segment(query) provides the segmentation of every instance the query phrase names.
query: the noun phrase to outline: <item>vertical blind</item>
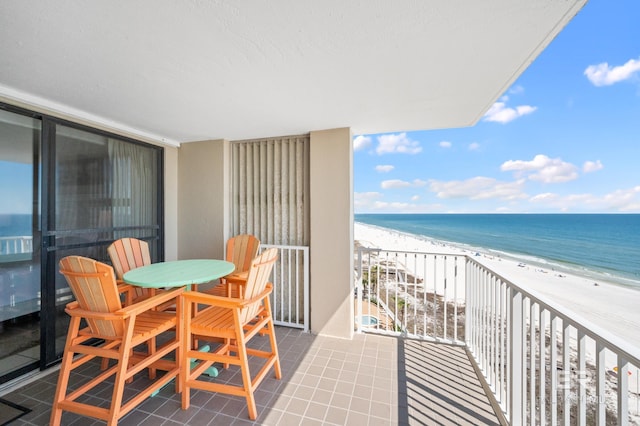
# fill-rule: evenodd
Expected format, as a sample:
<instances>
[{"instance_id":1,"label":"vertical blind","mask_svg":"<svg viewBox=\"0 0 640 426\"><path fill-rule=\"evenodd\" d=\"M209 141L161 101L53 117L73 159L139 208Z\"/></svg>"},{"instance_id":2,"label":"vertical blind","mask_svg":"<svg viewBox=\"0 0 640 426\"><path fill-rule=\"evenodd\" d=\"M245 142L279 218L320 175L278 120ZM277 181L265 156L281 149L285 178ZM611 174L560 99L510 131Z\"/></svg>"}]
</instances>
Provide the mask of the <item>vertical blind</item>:
<instances>
[{"instance_id":1,"label":"vertical blind","mask_svg":"<svg viewBox=\"0 0 640 426\"><path fill-rule=\"evenodd\" d=\"M309 207L308 203L309 183L309 135L301 135L275 138L231 142L232 176L232 235L247 233L257 236L263 244L290 245L306 246L309 242Z\"/></svg>"}]
</instances>

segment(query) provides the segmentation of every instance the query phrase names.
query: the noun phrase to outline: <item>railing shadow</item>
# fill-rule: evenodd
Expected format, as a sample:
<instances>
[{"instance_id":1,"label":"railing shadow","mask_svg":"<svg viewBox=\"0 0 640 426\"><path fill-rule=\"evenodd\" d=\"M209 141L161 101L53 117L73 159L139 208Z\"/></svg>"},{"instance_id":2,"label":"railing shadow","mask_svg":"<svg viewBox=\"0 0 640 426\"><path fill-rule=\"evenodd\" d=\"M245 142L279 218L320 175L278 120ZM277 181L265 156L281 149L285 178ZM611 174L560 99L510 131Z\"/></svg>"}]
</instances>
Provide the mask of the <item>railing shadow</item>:
<instances>
[{"instance_id":1,"label":"railing shadow","mask_svg":"<svg viewBox=\"0 0 640 426\"><path fill-rule=\"evenodd\" d=\"M413 424L426 425L465 424L499 425L496 415L463 347L438 343L399 338L397 342L398 362L398 425Z\"/></svg>"}]
</instances>

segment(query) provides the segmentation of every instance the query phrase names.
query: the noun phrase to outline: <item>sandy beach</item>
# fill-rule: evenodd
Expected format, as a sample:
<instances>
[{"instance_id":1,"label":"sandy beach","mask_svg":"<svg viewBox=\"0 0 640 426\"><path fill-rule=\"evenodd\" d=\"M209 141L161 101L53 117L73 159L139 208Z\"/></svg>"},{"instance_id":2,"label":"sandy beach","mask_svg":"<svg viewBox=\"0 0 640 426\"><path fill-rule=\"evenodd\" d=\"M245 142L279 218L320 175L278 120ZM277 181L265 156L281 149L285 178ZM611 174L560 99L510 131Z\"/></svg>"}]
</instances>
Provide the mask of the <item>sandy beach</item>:
<instances>
[{"instance_id":1,"label":"sandy beach","mask_svg":"<svg viewBox=\"0 0 640 426\"><path fill-rule=\"evenodd\" d=\"M405 234L359 223L354 224L354 239L371 246L392 250L462 254L474 255L474 259L483 264L506 279L526 289L531 289L553 305L560 305L589 322L613 334L624 341L640 349L640 291L601 281L596 282L592 279L545 269L520 263L516 261L496 257L486 252L479 251L479 257L465 249L435 240L424 240Z\"/></svg>"}]
</instances>

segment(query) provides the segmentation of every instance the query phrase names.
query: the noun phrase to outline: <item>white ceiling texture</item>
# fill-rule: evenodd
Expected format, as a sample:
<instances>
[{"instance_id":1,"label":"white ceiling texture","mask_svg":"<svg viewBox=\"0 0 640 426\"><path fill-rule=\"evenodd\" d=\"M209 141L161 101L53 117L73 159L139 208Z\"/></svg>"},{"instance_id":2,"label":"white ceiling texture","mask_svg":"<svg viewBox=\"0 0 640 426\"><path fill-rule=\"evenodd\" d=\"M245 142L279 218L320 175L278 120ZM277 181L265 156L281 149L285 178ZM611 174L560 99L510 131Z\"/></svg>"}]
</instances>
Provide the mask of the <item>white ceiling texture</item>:
<instances>
[{"instance_id":1,"label":"white ceiling texture","mask_svg":"<svg viewBox=\"0 0 640 426\"><path fill-rule=\"evenodd\" d=\"M145 139L172 145L193 141L224 138L234 140L305 133L312 130L351 127L355 134L472 126L579 11L587 0L358 0L275 0L271 1L227 0L4 0L0 2L0 100L115 129Z\"/></svg>"}]
</instances>

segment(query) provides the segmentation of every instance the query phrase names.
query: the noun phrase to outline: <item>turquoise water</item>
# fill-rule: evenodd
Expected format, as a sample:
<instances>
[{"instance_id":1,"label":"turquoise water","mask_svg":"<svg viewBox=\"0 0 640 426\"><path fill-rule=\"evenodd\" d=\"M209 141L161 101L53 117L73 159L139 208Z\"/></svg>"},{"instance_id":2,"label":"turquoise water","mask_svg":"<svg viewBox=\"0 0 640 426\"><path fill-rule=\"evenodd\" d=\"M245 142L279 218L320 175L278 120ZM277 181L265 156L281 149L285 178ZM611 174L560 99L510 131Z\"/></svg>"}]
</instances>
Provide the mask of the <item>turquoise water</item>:
<instances>
[{"instance_id":1,"label":"turquoise water","mask_svg":"<svg viewBox=\"0 0 640 426\"><path fill-rule=\"evenodd\" d=\"M355 214L356 222L392 229L424 238L430 238L465 246L472 250L489 251L496 255L571 273L610 281L640 289L640 215L636 214Z\"/></svg>"}]
</instances>

